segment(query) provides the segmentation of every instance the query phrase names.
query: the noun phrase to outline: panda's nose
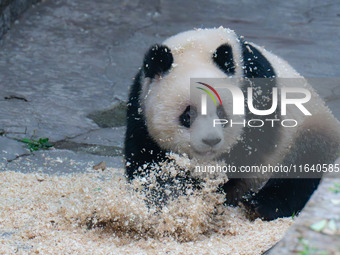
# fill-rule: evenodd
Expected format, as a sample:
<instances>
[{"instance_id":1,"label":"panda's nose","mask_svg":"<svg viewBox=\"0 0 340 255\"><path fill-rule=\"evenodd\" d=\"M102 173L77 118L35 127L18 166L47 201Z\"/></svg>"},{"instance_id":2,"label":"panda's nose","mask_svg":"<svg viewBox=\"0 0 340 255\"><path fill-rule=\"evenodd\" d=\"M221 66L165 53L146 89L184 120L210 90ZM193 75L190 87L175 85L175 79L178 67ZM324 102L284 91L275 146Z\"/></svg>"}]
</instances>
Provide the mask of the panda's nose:
<instances>
[{"instance_id":1,"label":"panda's nose","mask_svg":"<svg viewBox=\"0 0 340 255\"><path fill-rule=\"evenodd\" d=\"M203 137L202 142L212 147L219 143L221 140L221 138L204 138Z\"/></svg>"}]
</instances>

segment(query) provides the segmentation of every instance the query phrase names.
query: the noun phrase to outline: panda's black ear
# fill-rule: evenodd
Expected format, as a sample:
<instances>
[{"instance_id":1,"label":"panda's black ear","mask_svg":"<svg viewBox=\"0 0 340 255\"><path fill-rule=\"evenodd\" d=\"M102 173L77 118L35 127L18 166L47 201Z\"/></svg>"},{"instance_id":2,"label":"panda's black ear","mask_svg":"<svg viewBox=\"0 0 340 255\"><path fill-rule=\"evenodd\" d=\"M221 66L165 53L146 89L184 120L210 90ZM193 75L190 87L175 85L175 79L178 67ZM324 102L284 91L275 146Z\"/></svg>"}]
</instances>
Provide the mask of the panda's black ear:
<instances>
[{"instance_id":1,"label":"panda's black ear","mask_svg":"<svg viewBox=\"0 0 340 255\"><path fill-rule=\"evenodd\" d=\"M152 46L146 54L144 60L143 67L145 75L145 77L152 78L153 78L157 75L161 75L169 71L173 63L173 58L172 54L170 50L167 46L161 45L155 44L157 45Z\"/></svg>"},{"instance_id":2,"label":"panda's black ear","mask_svg":"<svg viewBox=\"0 0 340 255\"><path fill-rule=\"evenodd\" d=\"M275 77L275 73L272 66L268 60L263 55L263 54L250 44L246 42L241 42L243 59L243 63L244 67L243 68L245 77L250 78L271 78Z\"/></svg>"}]
</instances>

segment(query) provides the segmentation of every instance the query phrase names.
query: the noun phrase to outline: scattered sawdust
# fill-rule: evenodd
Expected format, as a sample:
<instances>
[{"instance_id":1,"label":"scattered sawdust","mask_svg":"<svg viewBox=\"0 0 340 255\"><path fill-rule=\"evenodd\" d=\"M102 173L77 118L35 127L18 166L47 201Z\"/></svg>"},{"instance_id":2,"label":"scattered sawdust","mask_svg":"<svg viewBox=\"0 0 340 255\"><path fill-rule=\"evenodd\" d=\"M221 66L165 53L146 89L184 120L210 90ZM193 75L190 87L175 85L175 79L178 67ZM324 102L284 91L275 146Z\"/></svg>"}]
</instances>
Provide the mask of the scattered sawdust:
<instances>
[{"instance_id":1,"label":"scattered sawdust","mask_svg":"<svg viewBox=\"0 0 340 255\"><path fill-rule=\"evenodd\" d=\"M183 195L169 201L166 207L148 207L145 202L145 196L144 192L138 192L128 183L124 177L122 169L106 169L105 171L93 170L86 173L73 174L60 176L40 174L26 174L10 171L0 172L0 254L32 254L36 253L45 254L187 254L261 254L281 239L288 228L293 222L291 218L280 219L270 222L265 222L258 219L252 222L247 219L242 208L234 208L222 206L222 196L214 192L209 192L204 188L198 191L191 191L189 196Z\"/></svg>"}]
</instances>

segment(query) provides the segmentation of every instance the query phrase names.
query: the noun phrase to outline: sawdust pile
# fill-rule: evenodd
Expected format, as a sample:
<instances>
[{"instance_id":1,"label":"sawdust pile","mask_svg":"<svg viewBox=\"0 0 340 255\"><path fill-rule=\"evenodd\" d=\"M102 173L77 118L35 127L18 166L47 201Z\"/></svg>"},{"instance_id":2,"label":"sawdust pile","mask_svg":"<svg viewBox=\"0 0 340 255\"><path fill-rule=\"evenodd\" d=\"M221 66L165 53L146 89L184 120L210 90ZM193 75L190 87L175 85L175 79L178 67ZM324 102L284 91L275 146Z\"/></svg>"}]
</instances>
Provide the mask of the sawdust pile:
<instances>
[{"instance_id":1,"label":"sawdust pile","mask_svg":"<svg viewBox=\"0 0 340 255\"><path fill-rule=\"evenodd\" d=\"M26 174L9 171L0 173L0 254L32 254L36 253L47 254L135 254L139 252L151 254L260 254L268 249L278 241L293 222L291 218L281 219L270 222L265 222L258 220L252 222L247 219L242 208L234 208L222 206L223 196L213 192L209 185L198 191L191 191L189 195L181 195L175 199L169 200L167 206L161 207L147 206L145 202L145 194L141 192L136 192L136 182L134 187L125 180L122 169L108 169L83 173L59 176L55 176L40 174Z\"/></svg>"}]
</instances>

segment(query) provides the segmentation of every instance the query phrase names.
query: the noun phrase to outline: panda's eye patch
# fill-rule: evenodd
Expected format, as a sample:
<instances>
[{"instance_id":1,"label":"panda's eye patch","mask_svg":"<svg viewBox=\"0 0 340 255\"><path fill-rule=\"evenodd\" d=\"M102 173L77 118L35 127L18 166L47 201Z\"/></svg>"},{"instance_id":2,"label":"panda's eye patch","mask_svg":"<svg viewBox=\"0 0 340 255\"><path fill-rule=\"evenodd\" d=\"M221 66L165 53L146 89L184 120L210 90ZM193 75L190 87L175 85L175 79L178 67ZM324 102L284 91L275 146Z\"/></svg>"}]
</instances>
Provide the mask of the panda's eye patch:
<instances>
[{"instance_id":1,"label":"panda's eye patch","mask_svg":"<svg viewBox=\"0 0 340 255\"><path fill-rule=\"evenodd\" d=\"M197 112L195 107L188 105L186 108L180 116L179 119L181 125L187 128L190 128L191 125L197 116Z\"/></svg>"},{"instance_id":2,"label":"panda's eye patch","mask_svg":"<svg viewBox=\"0 0 340 255\"><path fill-rule=\"evenodd\" d=\"M216 110L216 113L219 119L228 119L228 117L224 109L221 105L219 105ZM226 127L225 123L224 125L223 123L222 127Z\"/></svg>"},{"instance_id":3,"label":"panda's eye patch","mask_svg":"<svg viewBox=\"0 0 340 255\"><path fill-rule=\"evenodd\" d=\"M227 119L227 114L225 112L224 108L220 105L219 105L216 110L216 112L217 116L221 119Z\"/></svg>"}]
</instances>

